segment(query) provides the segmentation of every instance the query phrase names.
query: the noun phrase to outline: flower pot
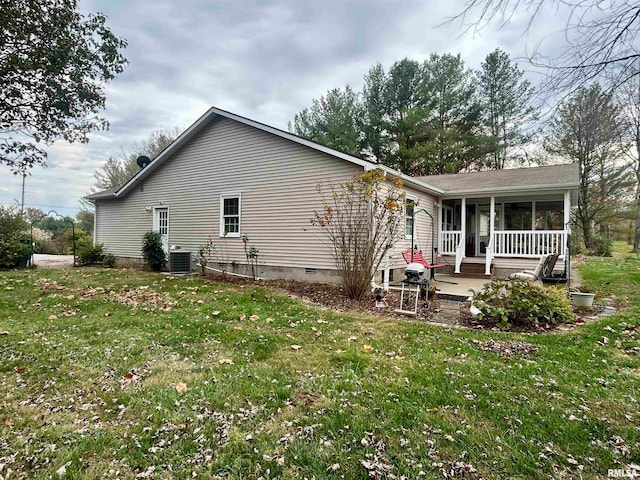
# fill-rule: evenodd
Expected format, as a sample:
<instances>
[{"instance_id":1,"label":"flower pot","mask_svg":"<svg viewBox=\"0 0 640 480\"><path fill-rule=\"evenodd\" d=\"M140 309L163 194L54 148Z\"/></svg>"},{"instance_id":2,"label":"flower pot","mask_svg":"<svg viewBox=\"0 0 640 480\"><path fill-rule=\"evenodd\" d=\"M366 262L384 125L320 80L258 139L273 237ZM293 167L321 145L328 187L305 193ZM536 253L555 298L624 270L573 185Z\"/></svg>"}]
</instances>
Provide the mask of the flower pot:
<instances>
[{"instance_id":1,"label":"flower pot","mask_svg":"<svg viewBox=\"0 0 640 480\"><path fill-rule=\"evenodd\" d=\"M579 308L591 309L594 301L595 295L594 293L576 292L570 292L570 300L572 305Z\"/></svg>"}]
</instances>

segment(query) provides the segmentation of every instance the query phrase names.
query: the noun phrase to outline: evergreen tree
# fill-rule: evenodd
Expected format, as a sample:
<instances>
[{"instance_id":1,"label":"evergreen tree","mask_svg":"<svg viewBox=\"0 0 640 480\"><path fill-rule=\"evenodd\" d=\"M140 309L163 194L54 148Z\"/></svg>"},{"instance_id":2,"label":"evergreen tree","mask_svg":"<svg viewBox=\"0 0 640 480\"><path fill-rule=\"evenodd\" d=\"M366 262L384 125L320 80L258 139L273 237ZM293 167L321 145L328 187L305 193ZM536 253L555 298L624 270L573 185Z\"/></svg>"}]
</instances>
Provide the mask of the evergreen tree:
<instances>
[{"instance_id":1,"label":"evergreen tree","mask_svg":"<svg viewBox=\"0 0 640 480\"><path fill-rule=\"evenodd\" d=\"M294 117L294 133L340 151L354 155L359 155L361 148L361 124L362 106L358 95L347 85L344 90L338 88L331 90L318 100L314 99L311 107L303 110Z\"/></svg>"},{"instance_id":2,"label":"evergreen tree","mask_svg":"<svg viewBox=\"0 0 640 480\"><path fill-rule=\"evenodd\" d=\"M456 173L460 171L478 166L486 150L486 139L480 130L480 105L476 97L476 90L473 73L465 67L460 55L439 55L433 54L424 62L421 89L421 95L424 100L426 110L429 115L428 123L423 127L426 137L419 148L422 153L423 161L420 174Z\"/></svg>"},{"instance_id":3,"label":"evergreen tree","mask_svg":"<svg viewBox=\"0 0 640 480\"><path fill-rule=\"evenodd\" d=\"M517 160L517 155L512 152L513 148L524 144L531 139L524 132L524 128L537 118L537 110L531 104L535 88L523 77L524 72L518 69L517 65L512 63L508 54L498 48L487 56L481 66L478 78L479 82L479 89L484 115L483 121L493 143L488 166L492 169L504 169L509 159Z\"/></svg>"}]
</instances>

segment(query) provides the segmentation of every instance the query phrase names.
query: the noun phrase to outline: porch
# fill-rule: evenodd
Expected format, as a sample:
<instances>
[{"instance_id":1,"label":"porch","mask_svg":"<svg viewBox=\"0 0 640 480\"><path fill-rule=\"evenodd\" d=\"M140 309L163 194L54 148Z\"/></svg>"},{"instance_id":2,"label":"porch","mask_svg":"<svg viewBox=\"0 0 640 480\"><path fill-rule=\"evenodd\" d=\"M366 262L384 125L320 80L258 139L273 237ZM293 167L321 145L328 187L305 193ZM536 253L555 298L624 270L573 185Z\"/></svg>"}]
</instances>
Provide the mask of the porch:
<instances>
[{"instance_id":1,"label":"porch","mask_svg":"<svg viewBox=\"0 0 640 480\"><path fill-rule=\"evenodd\" d=\"M445 198L438 204L439 221L438 252L443 256L450 256L454 274L460 274L463 263L484 264L484 275L488 276L492 275L492 267L498 259L522 259L522 262L510 261L516 270L525 268L542 255L558 253L561 261L565 258L570 230L571 198L570 191L561 193L522 197L507 196L501 197L496 195L476 198Z\"/></svg>"}]
</instances>

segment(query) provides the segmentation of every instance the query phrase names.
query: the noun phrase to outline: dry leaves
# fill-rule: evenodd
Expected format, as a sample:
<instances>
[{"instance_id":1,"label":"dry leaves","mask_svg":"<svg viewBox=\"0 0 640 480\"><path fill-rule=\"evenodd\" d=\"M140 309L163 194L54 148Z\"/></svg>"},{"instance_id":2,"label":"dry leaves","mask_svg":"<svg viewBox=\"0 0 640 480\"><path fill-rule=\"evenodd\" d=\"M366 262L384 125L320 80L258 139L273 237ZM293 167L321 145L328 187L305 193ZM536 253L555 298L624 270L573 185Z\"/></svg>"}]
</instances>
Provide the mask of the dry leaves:
<instances>
[{"instance_id":1,"label":"dry leaves","mask_svg":"<svg viewBox=\"0 0 640 480\"><path fill-rule=\"evenodd\" d=\"M175 388L179 395L183 395L186 394L187 390L187 387L185 383L179 382L175 384Z\"/></svg>"},{"instance_id":2,"label":"dry leaves","mask_svg":"<svg viewBox=\"0 0 640 480\"><path fill-rule=\"evenodd\" d=\"M362 346L361 349L364 352L369 353L374 351L374 347L372 345L366 344Z\"/></svg>"},{"instance_id":3,"label":"dry leaves","mask_svg":"<svg viewBox=\"0 0 640 480\"><path fill-rule=\"evenodd\" d=\"M231 365L235 363L234 362L232 359L228 358L222 358L217 362L220 364L227 364Z\"/></svg>"}]
</instances>

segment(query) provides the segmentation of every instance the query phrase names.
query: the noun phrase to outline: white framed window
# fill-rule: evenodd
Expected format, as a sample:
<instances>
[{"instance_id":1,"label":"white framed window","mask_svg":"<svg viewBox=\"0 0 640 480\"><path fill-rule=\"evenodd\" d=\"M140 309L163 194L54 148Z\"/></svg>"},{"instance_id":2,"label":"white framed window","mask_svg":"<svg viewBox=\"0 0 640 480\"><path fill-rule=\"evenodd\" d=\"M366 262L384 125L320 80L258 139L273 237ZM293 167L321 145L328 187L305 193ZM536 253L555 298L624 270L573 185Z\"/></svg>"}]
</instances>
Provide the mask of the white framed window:
<instances>
[{"instance_id":1,"label":"white framed window","mask_svg":"<svg viewBox=\"0 0 640 480\"><path fill-rule=\"evenodd\" d=\"M237 194L226 194L220 196L220 237L240 237L241 209L241 196L238 192Z\"/></svg>"},{"instance_id":2,"label":"white framed window","mask_svg":"<svg viewBox=\"0 0 640 480\"><path fill-rule=\"evenodd\" d=\"M414 197L407 196L405 202L405 235L406 239L411 239L412 235L413 235L415 226L414 221L414 210L416 206L416 198Z\"/></svg>"}]
</instances>

